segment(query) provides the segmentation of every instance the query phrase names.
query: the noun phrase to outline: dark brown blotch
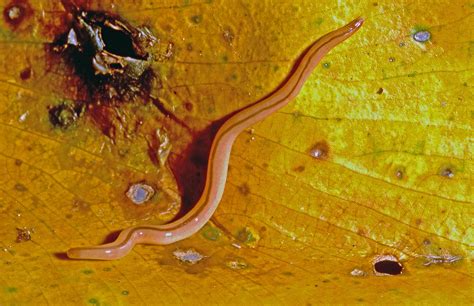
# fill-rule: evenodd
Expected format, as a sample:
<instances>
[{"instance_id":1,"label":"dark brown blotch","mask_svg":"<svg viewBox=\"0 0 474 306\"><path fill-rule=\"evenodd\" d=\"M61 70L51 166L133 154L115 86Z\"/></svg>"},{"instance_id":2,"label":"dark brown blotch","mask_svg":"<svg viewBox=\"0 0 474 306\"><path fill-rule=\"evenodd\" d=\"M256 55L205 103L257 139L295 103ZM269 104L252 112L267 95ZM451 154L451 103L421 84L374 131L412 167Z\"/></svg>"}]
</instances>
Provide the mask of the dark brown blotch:
<instances>
[{"instance_id":1,"label":"dark brown blotch","mask_svg":"<svg viewBox=\"0 0 474 306\"><path fill-rule=\"evenodd\" d=\"M24 69L20 72L20 78L24 81L25 81L31 78L32 72L31 67L28 67Z\"/></svg>"}]
</instances>

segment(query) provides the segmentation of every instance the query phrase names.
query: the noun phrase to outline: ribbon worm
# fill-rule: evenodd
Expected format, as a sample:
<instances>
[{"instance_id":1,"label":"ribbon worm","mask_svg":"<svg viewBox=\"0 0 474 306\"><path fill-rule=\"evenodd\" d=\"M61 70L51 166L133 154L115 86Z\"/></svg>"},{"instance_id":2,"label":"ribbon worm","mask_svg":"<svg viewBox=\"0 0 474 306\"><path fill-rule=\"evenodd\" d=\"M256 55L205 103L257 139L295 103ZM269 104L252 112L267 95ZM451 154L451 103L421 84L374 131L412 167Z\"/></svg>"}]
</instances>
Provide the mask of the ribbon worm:
<instances>
[{"instance_id":1,"label":"ribbon worm","mask_svg":"<svg viewBox=\"0 0 474 306\"><path fill-rule=\"evenodd\" d=\"M94 247L81 247L69 249L67 253L69 258L78 259L111 260L120 258L129 253L136 244L151 244L166 245L189 237L201 229L208 221L215 211L222 197L226 181L230 154L235 139L245 129L267 117L287 104L296 97L305 82L322 58L333 48L354 34L362 26L364 19L357 18L345 26L323 36L308 48L283 84L269 96L241 110L231 117L220 127L213 141L209 155L205 185L202 195L192 210L181 218L171 223L163 225L145 225L133 227L123 230L114 242Z\"/></svg>"}]
</instances>

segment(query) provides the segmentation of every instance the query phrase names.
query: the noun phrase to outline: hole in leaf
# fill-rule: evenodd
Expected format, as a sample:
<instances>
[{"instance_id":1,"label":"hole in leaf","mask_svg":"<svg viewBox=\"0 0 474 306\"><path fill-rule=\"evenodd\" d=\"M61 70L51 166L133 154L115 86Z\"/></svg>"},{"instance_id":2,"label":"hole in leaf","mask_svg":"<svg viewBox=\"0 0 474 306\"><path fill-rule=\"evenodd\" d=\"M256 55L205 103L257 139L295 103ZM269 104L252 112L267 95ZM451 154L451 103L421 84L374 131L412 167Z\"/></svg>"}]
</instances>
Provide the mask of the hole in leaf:
<instances>
[{"instance_id":1,"label":"hole in leaf","mask_svg":"<svg viewBox=\"0 0 474 306\"><path fill-rule=\"evenodd\" d=\"M403 268L402 264L398 262L398 261L395 257L391 256L384 256L374 263L374 269L377 274L384 275L398 275L402 273Z\"/></svg>"},{"instance_id":2,"label":"hole in leaf","mask_svg":"<svg viewBox=\"0 0 474 306\"><path fill-rule=\"evenodd\" d=\"M119 56L137 58L137 55L133 46L133 42L131 37L128 33L121 31L116 30L106 26L102 27L102 38L105 44L105 50L111 53Z\"/></svg>"}]
</instances>

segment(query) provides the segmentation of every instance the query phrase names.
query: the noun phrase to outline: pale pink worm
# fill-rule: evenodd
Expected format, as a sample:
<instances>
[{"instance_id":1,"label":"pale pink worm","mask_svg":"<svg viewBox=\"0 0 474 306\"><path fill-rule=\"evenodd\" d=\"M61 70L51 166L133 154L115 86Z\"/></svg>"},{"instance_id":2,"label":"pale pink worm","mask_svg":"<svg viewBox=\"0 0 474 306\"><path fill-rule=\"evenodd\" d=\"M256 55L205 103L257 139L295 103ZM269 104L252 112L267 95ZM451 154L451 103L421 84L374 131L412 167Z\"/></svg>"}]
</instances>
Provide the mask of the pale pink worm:
<instances>
[{"instance_id":1,"label":"pale pink worm","mask_svg":"<svg viewBox=\"0 0 474 306\"><path fill-rule=\"evenodd\" d=\"M287 104L296 97L305 82L320 61L331 49L351 36L362 26L364 19L357 18L345 26L323 36L310 46L296 65L287 79L279 88L266 98L238 112L227 120L219 129L212 143L208 161L206 181L202 195L192 210L181 218L171 223L163 225L144 225L133 227L123 230L114 242L94 247L84 247L72 248L67 251L68 258L79 259L110 260L121 258L130 252L135 244L149 244L166 245L189 237L201 229L208 221L215 211L222 197L224 191L227 175L229 159L233 143L237 136L245 129L267 117Z\"/></svg>"}]
</instances>

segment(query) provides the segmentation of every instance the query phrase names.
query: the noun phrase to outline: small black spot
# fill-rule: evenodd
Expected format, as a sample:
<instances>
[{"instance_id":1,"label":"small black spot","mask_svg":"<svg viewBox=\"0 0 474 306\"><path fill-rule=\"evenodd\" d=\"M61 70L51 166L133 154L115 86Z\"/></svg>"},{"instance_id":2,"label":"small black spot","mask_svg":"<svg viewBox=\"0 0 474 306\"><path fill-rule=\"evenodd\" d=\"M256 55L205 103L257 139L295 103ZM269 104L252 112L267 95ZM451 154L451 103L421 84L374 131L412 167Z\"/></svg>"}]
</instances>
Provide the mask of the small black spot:
<instances>
[{"instance_id":1,"label":"small black spot","mask_svg":"<svg viewBox=\"0 0 474 306\"><path fill-rule=\"evenodd\" d=\"M25 81L29 79L30 79L32 70L30 69L32 68L28 67L24 69L20 72L20 78Z\"/></svg>"},{"instance_id":2,"label":"small black spot","mask_svg":"<svg viewBox=\"0 0 474 306\"><path fill-rule=\"evenodd\" d=\"M379 95L383 93L384 91L384 89L383 88L379 88L377 91L377 95L378 93Z\"/></svg>"},{"instance_id":3,"label":"small black spot","mask_svg":"<svg viewBox=\"0 0 474 306\"><path fill-rule=\"evenodd\" d=\"M399 262L392 260L382 260L375 263L374 266L375 271L379 273L391 275L398 275L402 273L403 267Z\"/></svg>"}]
</instances>

